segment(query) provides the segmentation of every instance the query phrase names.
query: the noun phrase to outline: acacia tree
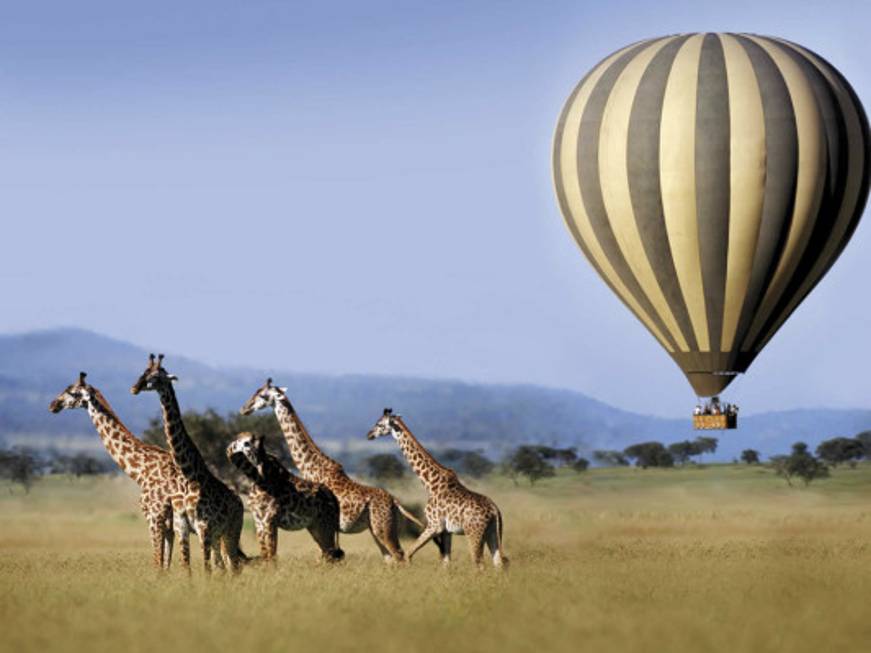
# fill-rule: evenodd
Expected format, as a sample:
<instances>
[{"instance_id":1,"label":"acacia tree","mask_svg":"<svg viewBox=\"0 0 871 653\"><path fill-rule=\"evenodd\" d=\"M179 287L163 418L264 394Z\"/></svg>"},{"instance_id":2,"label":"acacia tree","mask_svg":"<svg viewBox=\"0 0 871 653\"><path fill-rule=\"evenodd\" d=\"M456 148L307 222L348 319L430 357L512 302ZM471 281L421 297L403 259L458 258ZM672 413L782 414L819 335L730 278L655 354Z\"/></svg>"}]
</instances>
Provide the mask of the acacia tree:
<instances>
[{"instance_id":1,"label":"acacia tree","mask_svg":"<svg viewBox=\"0 0 871 653\"><path fill-rule=\"evenodd\" d=\"M784 478L789 486L792 486L792 477L793 475L788 463L789 456L785 455L776 455L769 458L769 463L771 467L775 472L777 476Z\"/></svg>"},{"instance_id":2,"label":"acacia tree","mask_svg":"<svg viewBox=\"0 0 871 653\"><path fill-rule=\"evenodd\" d=\"M480 451L474 451L459 449L447 449L439 453L439 458L447 465L456 467L461 473L466 474L475 478L479 478L491 472L495 466L493 462L489 459Z\"/></svg>"},{"instance_id":3,"label":"acacia tree","mask_svg":"<svg viewBox=\"0 0 871 653\"><path fill-rule=\"evenodd\" d=\"M480 478L490 473L495 467L494 463L480 452L476 451L467 452L467 454L463 460L462 468L465 473L475 478Z\"/></svg>"},{"instance_id":4,"label":"acacia tree","mask_svg":"<svg viewBox=\"0 0 871 653\"><path fill-rule=\"evenodd\" d=\"M672 456L675 462L684 466L689 461L691 457L698 454L698 449L695 443L685 439L684 441L673 443L668 446L668 451Z\"/></svg>"},{"instance_id":5,"label":"acacia tree","mask_svg":"<svg viewBox=\"0 0 871 653\"><path fill-rule=\"evenodd\" d=\"M715 453L718 443L718 439L714 437L700 436L695 439L693 443L695 450L694 454L700 457L706 453Z\"/></svg>"},{"instance_id":6,"label":"acacia tree","mask_svg":"<svg viewBox=\"0 0 871 653\"><path fill-rule=\"evenodd\" d=\"M780 456L772 457L772 463L777 474L785 478L788 484L792 485L791 479L795 477L800 478L807 487L814 479L829 477L829 469L824 463L812 455L808 450L807 444L803 442L798 442L793 445L791 454L787 456Z\"/></svg>"},{"instance_id":7,"label":"acacia tree","mask_svg":"<svg viewBox=\"0 0 871 653\"><path fill-rule=\"evenodd\" d=\"M544 457L537 446L523 445L513 451L505 461L505 467L506 471L516 483L517 475L527 476L531 486L541 478L555 476L555 469Z\"/></svg>"},{"instance_id":8,"label":"acacia tree","mask_svg":"<svg viewBox=\"0 0 871 653\"><path fill-rule=\"evenodd\" d=\"M556 452L555 461L561 466L573 466L580 460L578 456L576 446L563 449L557 449Z\"/></svg>"},{"instance_id":9,"label":"acacia tree","mask_svg":"<svg viewBox=\"0 0 871 653\"><path fill-rule=\"evenodd\" d=\"M864 456L866 459L871 460L871 431L864 431L857 434L854 438L856 440L862 444L864 452Z\"/></svg>"},{"instance_id":10,"label":"acacia tree","mask_svg":"<svg viewBox=\"0 0 871 653\"><path fill-rule=\"evenodd\" d=\"M744 449L741 454L741 460L747 464L750 465L758 464L760 461L759 452L753 449Z\"/></svg>"},{"instance_id":11,"label":"acacia tree","mask_svg":"<svg viewBox=\"0 0 871 653\"><path fill-rule=\"evenodd\" d=\"M865 449L862 442L857 439L842 437L837 437L822 442L816 449L817 456L834 467L842 463L848 463L852 466L855 466L856 461L861 460L865 455Z\"/></svg>"},{"instance_id":12,"label":"acacia tree","mask_svg":"<svg viewBox=\"0 0 871 653\"><path fill-rule=\"evenodd\" d=\"M592 456L594 460L601 465L610 466L629 466L629 461L623 453L623 452L612 450L594 450Z\"/></svg>"},{"instance_id":13,"label":"acacia tree","mask_svg":"<svg viewBox=\"0 0 871 653\"><path fill-rule=\"evenodd\" d=\"M36 454L32 451L27 449L14 449L6 451L0 451L0 477L7 479L13 483L19 483L24 489L28 494L31 487L38 478L40 467Z\"/></svg>"},{"instance_id":14,"label":"acacia tree","mask_svg":"<svg viewBox=\"0 0 871 653\"><path fill-rule=\"evenodd\" d=\"M576 472L581 473L585 471L589 468L589 460L582 457L578 457L571 465L572 469Z\"/></svg>"},{"instance_id":15,"label":"acacia tree","mask_svg":"<svg viewBox=\"0 0 871 653\"><path fill-rule=\"evenodd\" d=\"M626 448L623 453L627 458L636 460L635 465L645 469L649 467L672 467L674 464L674 459L662 443L654 441L632 445Z\"/></svg>"},{"instance_id":16,"label":"acacia tree","mask_svg":"<svg viewBox=\"0 0 871 653\"><path fill-rule=\"evenodd\" d=\"M575 447L562 449L545 445L530 445L542 458L552 465L561 467L573 464L577 457L577 451Z\"/></svg>"},{"instance_id":17,"label":"acacia tree","mask_svg":"<svg viewBox=\"0 0 871 653\"><path fill-rule=\"evenodd\" d=\"M385 453L383 454L376 454L367 458L365 462L369 476L378 481L401 480L405 475L405 467L400 459L395 454Z\"/></svg>"}]
</instances>

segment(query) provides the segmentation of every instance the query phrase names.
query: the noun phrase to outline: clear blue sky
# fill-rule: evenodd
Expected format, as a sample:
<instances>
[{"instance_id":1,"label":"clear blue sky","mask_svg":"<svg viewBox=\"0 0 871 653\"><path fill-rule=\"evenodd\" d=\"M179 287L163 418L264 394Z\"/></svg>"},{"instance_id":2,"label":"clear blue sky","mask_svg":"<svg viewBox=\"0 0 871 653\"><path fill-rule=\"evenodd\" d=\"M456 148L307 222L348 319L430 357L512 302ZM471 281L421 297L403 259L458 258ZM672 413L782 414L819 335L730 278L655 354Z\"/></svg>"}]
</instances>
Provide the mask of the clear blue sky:
<instances>
[{"instance_id":1,"label":"clear blue sky","mask_svg":"<svg viewBox=\"0 0 871 653\"><path fill-rule=\"evenodd\" d=\"M616 48L644 37L683 31L749 31L787 37L821 53L843 71L869 106L869 4L850 2L508 2L478 3L99 2L6 2L0 11L0 222L2 229L0 332L73 325L217 364L265 366L312 371L406 374L569 387L621 406L670 415L684 414L696 401L679 370L593 273L562 225L552 191L549 164L551 137L562 102L585 71ZM871 227L864 223L834 269L729 394L751 411L800 405L871 406L868 282L871 256Z\"/></svg>"}]
</instances>

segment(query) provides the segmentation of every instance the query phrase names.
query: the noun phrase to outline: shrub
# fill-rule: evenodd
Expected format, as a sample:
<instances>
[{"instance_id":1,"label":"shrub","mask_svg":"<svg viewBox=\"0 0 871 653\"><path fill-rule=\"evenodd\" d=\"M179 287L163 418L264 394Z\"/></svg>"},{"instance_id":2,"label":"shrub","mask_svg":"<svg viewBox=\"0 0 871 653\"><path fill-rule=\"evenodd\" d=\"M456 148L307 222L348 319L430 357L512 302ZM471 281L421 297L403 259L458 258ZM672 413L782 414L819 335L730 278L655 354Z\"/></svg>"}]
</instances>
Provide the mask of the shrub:
<instances>
[{"instance_id":1,"label":"shrub","mask_svg":"<svg viewBox=\"0 0 871 653\"><path fill-rule=\"evenodd\" d=\"M645 469L649 467L672 467L674 464L674 459L662 443L654 441L630 445L623 452L626 457L630 459L635 459L636 465Z\"/></svg>"},{"instance_id":2,"label":"shrub","mask_svg":"<svg viewBox=\"0 0 871 653\"><path fill-rule=\"evenodd\" d=\"M540 478L555 476L555 468L545 459L537 446L523 445L513 451L506 460L504 467L509 476L516 481L517 475L522 475L527 477L532 486Z\"/></svg>"},{"instance_id":3,"label":"shrub","mask_svg":"<svg viewBox=\"0 0 871 653\"><path fill-rule=\"evenodd\" d=\"M406 470L405 466L399 458L394 454L385 453L372 455L365 460L365 464L369 476L378 481L401 480L405 475Z\"/></svg>"}]
</instances>

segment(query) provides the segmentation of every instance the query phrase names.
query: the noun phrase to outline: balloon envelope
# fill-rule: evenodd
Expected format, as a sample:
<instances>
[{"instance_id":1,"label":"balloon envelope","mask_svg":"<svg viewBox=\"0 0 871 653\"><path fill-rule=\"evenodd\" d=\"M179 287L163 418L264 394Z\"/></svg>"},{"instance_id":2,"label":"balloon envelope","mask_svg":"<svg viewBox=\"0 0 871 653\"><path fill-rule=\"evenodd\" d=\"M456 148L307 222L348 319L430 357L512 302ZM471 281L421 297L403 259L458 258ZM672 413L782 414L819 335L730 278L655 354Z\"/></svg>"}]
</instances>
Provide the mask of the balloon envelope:
<instances>
[{"instance_id":1,"label":"balloon envelope","mask_svg":"<svg viewBox=\"0 0 871 653\"><path fill-rule=\"evenodd\" d=\"M869 184L869 138L867 118L852 88L839 72L815 53L785 40L752 35L707 33L670 36L632 44L605 58L580 81L563 108L554 138L553 171L559 206L572 235L595 270L680 366L698 395L711 397L724 389L737 374L743 372L840 255L862 215Z\"/></svg>"}]
</instances>

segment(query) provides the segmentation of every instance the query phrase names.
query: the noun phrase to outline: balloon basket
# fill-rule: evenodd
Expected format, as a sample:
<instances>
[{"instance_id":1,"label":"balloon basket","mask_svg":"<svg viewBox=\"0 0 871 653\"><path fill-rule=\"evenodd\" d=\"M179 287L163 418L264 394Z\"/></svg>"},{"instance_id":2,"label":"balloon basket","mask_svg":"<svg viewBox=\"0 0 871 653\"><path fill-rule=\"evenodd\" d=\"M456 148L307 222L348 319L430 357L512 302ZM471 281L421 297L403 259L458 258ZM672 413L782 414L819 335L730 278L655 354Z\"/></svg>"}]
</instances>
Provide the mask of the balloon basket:
<instances>
[{"instance_id":1,"label":"balloon basket","mask_svg":"<svg viewBox=\"0 0 871 653\"><path fill-rule=\"evenodd\" d=\"M695 430L724 430L737 428L737 415L733 414L705 415L693 415L693 426Z\"/></svg>"}]
</instances>

